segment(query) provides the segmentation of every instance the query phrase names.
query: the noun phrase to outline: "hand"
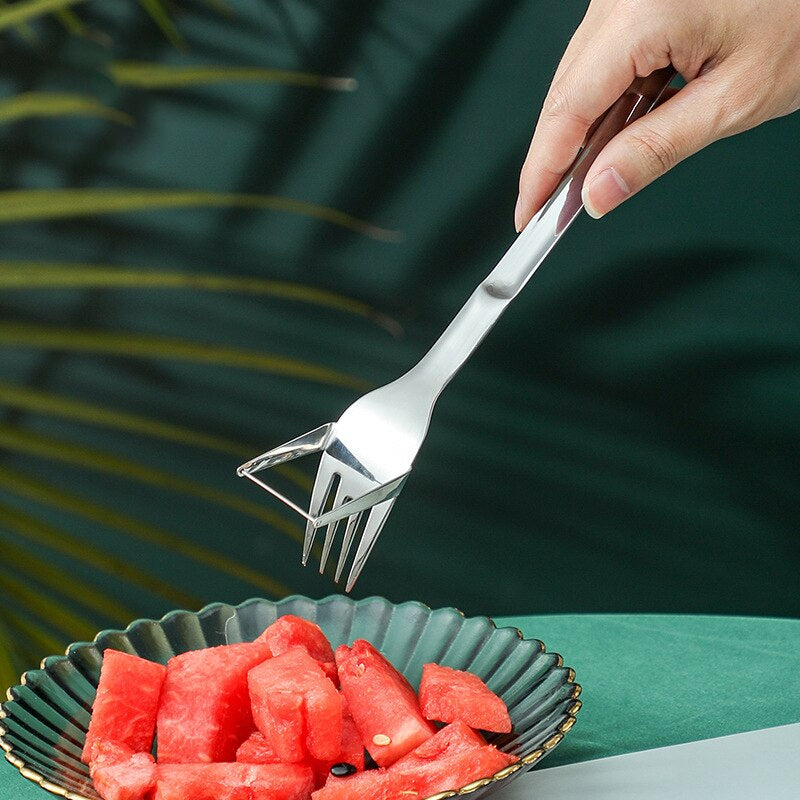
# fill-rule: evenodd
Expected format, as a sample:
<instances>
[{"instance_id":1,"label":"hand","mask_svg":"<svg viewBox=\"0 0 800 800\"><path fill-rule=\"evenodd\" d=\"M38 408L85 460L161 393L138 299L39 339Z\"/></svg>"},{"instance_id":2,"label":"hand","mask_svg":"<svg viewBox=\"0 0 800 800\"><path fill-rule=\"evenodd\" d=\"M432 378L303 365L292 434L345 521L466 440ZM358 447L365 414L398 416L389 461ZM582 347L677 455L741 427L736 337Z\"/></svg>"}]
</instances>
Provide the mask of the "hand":
<instances>
[{"instance_id":1,"label":"hand","mask_svg":"<svg viewBox=\"0 0 800 800\"><path fill-rule=\"evenodd\" d=\"M663 104L619 133L599 154L584 182L583 201L589 215L600 218L685 158L717 140L800 109L800 0L592 0L560 63L544 103L520 177L520 192L515 213L515 226L519 232L552 193L577 154L592 123L614 103L637 76L644 76L671 63L686 80L686 86L673 94Z\"/></svg>"}]
</instances>

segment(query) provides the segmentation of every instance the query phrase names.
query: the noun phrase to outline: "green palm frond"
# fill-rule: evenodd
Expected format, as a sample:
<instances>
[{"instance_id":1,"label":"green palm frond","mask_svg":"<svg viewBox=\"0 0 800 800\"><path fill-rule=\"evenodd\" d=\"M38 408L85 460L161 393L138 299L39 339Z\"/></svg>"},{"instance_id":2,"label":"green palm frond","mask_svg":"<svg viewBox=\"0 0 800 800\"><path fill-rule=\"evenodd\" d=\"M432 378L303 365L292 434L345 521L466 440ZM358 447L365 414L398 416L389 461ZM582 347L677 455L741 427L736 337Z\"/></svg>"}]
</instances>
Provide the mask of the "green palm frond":
<instances>
[{"instance_id":1,"label":"green palm frond","mask_svg":"<svg viewBox=\"0 0 800 800\"><path fill-rule=\"evenodd\" d=\"M136 612L118 601L115 597L97 590L90 584L73 577L69 571L60 568L41 556L31 552L8 539L3 539L3 552L4 562L15 570L15 574L24 575L33 580L55 587L72 601L95 613L101 617L108 617L116 623L123 625L136 617ZM0 528L17 527L13 515L9 520L5 516L5 508L0 504L0 511L3 515ZM28 523L22 514L23 520L17 520L23 533Z\"/></svg>"},{"instance_id":2,"label":"green palm frond","mask_svg":"<svg viewBox=\"0 0 800 800\"><path fill-rule=\"evenodd\" d=\"M38 659L48 655L63 652L69 639L54 636L50 631L35 623L28 617L19 613L14 609L6 605L0 614L5 622L27 640L38 653ZM19 679L19 673L14 677L14 683Z\"/></svg>"},{"instance_id":3,"label":"green palm frond","mask_svg":"<svg viewBox=\"0 0 800 800\"><path fill-rule=\"evenodd\" d=\"M0 289L111 288L169 290L191 290L224 293L238 293L295 301L348 313L365 318L382 327L394 336L399 336L403 329L396 320L353 298L318 288L296 283L257 278L171 271L144 270L126 267L95 264L13 261L0 259Z\"/></svg>"},{"instance_id":4,"label":"green palm frond","mask_svg":"<svg viewBox=\"0 0 800 800\"><path fill-rule=\"evenodd\" d=\"M21 0L0 10L0 30L19 25L46 14L74 5L85 0Z\"/></svg>"},{"instance_id":5,"label":"green palm frond","mask_svg":"<svg viewBox=\"0 0 800 800\"><path fill-rule=\"evenodd\" d=\"M17 682L19 678L19 672L12 658L12 654L14 651L14 641L9 630L4 623L5 609L0 612L0 686L5 687L11 686Z\"/></svg>"},{"instance_id":6,"label":"green palm frond","mask_svg":"<svg viewBox=\"0 0 800 800\"><path fill-rule=\"evenodd\" d=\"M279 597L291 593L289 588L265 575L219 552L211 550L165 530L133 518L119 511L94 502L84 497L72 494L40 480L19 469L13 470L0 466L0 487L18 496L42 503L118 531L169 552L175 553L257 587L271 597ZM175 604L185 607L196 607L201 604L192 602L187 605L182 601Z\"/></svg>"},{"instance_id":7,"label":"green palm frond","mask_svg":"<svg viewBox=\"0 0 800 800\"><path fill-rule=\"evenodd\" d=\"M67 31L74 35L83 35L87 32L87 27L76 13L70 8L63 8L56 12L57 17Z\"/></svg>"},{"instance_id":8,"label":"green palm frond","mask_svg":"<svg viewBox=\"0 0 800 800\"><path fill-rule=\"evenodd\" d=\"M130 115L105 105L94 98L86 95L67 93L37 92L27 92L0 101L0 125L31 117L60 117L74 115L96 117L127 125L133 125L134 120Z\"/></svg>"},{"instance_id":9,"label":"green palm frond","mask_svg":"<svg viewBox=\"0 0 800 800\"><path fill-rule=\"evenodd\" d=\"M336 225L375 239L385 241L399 241L398 232L379 227L341 211L328 207L277 196L184 190L110 189L37 189L33 190L12 190L0 192L0 223L47 220L172 208L231 207L277 211L305 216Z\"/></svg>"},{"instance_id":10,"label":"green palm frond","mask_svg":"<svg viewBox=\"0 0 800 800\"><path fill-rule=\"evenodd\" d=\"M217 84L244 83L275 83L293 86L328 89L342 91L354 91L357 87L357 80L348 77L325 76L314 73L253 66L249 67L221 65L174 65L144 62L118 61L109 65L109 72L116 84L143 89L174 89Z\"/></svg>"},{"instance_id":11,"label":"green palm frond","mask_svg":"<svg viewBox=\"0 0 800 800\"><path fill-rule=\"evenodd\" d=\"M252 446L189 428L134 414L118 411L87 402L0 381L0 406L12 407L98 426L109 427L131 433L141 434L185 445L207 449L242 458L252 454Z\"/></svg>"},{"instance_id":12,"label":"green palm frond","mask_svg":"<svg viewBox=\"0 0 800 800\"><path fill-rule=\"evenodd\" d=\"M116 476L131 481L204 501L210 504L227 508L260 521L293 540L302 542L302 536L299 526L265 506L246 500L238 495L151 467L136 461L51 436L44 436L4 423L0 423L0 446L38 459L67 463L87 470Z\"/></svg>"},{"instance_id":13,"label":"green palm frond","mask_svg":"<svg viewBox=\"0 0 800 800\"><path fill-rule=\"evenodd\" d=\"M176 26L164 4L159 0L138 0L140 5L154 21L164 35L178 50L183 51L188 50L186 41Z\"/></svg>"},{"instance_id":14,"label":"green palm frond","mask_svg":"<svg viewBox=\"0 0 800 800\"><path fill-rule=\"evenodd\" d=\"M97 624L93 619L68 608L60 598L54 598L50 592L21 579L7 569L4 563L0 561L0 583L3 587L5 598L12 599L28 613L32 613L40 619L45 620L66 635L68 641L78 639L91 641L97 630Z\"/></svg>"},{"instance_id":15,"label":"green palm frond","mask_svg":"<svg viewBox=\"0 0 800 800\"><path fill-rule=\"evenodd\" d=\"M110 332L95 330L68 329L19 323L0 323L0 344L6 347L44 348L66 352L81 352L135 358L178 361L258 371L360 391L371 388L368 382L323 366L269 353L194 341L120 331Z\"/></svg>"},{"instance_id":16,"label":"green palm frond","mask_svg":"<svg viewBox=\"0 0 800 800\"><path fill-rule=\"evenodd\" d=\"M37 35L32 25L26 21L13 26L17 33L21 36L23 40L30 44L34 44L38 39ZM0 0L0 10L8 7L9 3L5 0Z\"/></svg>"},{"instance_id":17,"label":"green palm frond","mask_svg":"<svg viewBox=\"0 0 800 800\"><path fill-rule=\"evenodd\" d=\"M135 414L115 410L55 394L0 381L0 405L104 427L140 434L171 442L211 450L243 459L252 456L252 446L190 428ZM277 465L276 470L290 481L304 490L310 491L312 483L309 475L289 465Z\"/></svg>"},{"instance_id":18,"label":"green palm frond","mask_svg":"<svg viewBox=\"0 0 800 800\"><path fill-rule=\"evenodd\" d=\"M100 572L162 597L171 603L183 607L198 607L203 604L198 597L181 591L150 575L140 567L134 567L128 561L111 554L101 552L96 545L88 546L86 541L74 536L67 531L23 513L9 505L0 502L0 512L2 516L2 525L16 532L25 539L38 547L43 546L60 553L79 563L83 563L96 569Z\"/></svg>"}]
</instances>

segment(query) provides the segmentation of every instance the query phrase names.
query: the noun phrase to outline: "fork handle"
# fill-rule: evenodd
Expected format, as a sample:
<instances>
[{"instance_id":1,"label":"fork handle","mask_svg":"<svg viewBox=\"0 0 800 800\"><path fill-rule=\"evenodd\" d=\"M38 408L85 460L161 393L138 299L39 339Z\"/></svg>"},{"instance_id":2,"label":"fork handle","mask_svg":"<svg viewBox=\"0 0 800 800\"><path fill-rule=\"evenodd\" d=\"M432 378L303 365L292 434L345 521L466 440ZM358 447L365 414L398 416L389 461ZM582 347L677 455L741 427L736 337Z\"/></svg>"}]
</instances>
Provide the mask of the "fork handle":
<instances>
[{"instance_id":1,"label":"fork handle","mask_svg":"<svg viewBox=\"0 0 800 800\"><path fill-rule=\"evenodd\" d=\"M624 128L650 111L658 102L677 72L670 67L653 72L650 76L635 80L626 92L594 125L585 145L553 194L540 211L518 236L494 269L478 287L429 351L408 374L409 378L420 378L420 391L432 392L431 404L494 325L507 306L522 289L559 239L583 208L581 193L584 180L593 162L608 142Z\"/></svg>"}]
</instances>

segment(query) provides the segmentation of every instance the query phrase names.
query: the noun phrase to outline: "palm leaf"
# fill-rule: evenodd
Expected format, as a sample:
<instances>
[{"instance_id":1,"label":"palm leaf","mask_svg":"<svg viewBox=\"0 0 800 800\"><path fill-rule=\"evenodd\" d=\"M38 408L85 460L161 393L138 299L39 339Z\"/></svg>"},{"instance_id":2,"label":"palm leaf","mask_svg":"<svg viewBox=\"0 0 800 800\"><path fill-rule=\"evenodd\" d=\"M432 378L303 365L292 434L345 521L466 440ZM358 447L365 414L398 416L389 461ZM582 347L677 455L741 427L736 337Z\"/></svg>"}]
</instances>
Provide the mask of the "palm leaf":
<instances>
[{"instance_id":1,"label":"palm leaf","mask_svg":"<svg viewBox=\"0 0 800 800\"><path fill-rule=\"evenodd\" d=\"M187 496L227 508L265 523L293 540L302 541L301 531L296 523L292 522L266 507L246 500L237 495L106 452L52 437L40 435L0 422L0 446L40 459L67 463L91 471L100 472Z\"/></svg>"},{"instance_id":2,"label":"palm leaf","mask_svg":"<svg viewBox=\"0 0 800 800\"><path fill-rule=\"evenodd\" d=\"M186 41L173 21L163 3L159 0L139 0L139 4L149 15L160 29L164 35L178 50L183 51L187 50L187 46Z\"/></svg>"},{"instance_id":3,"label":"palm leaf","mask_svg":"<svg viewBox=\"0 0 800 800\"><path fill-rule=\"evenodd\" d=\"M34 44L38 39L36 32L30 24L26 22L24 22L13 26L17 32L24 40L30 44ZM5 0L0 0L0 9L8 7L9 3Z\"/></svg>"},{"instance_id":4,"label":"palm leaf","mask_svg":"<svg viewBox=\"0 0 800 800\"><path fill-rule=\"evenodd\" d=\"M9 505L0 503L2 514L2 524L9 529L13 529L27 541L52 549L74 560L88 565L115 578L121 579L148 592L159 595L174 605L182 607L199 607L202 603L198 597L181 591L158 579L149 575L139 567L134 567L127 561L114 555L102 552L95 546L88 546L85 540L74 537L68 532L23 513Z\"/></svg>"},{"instance_id":5,"label":"palm leaf","mask_svg":"<svg viewBox=\"0 0 800 800\"><path fill-rule=\"evenodd\" d=\"M31 221L172 208L213 207L234 207L285 212L305 216L339 226L378 240L398 241L398 232L378 227L346 213L328 207L271 195L242 194L186 190L108 189L39 189L35 190L12 190L0 192L0 223Z\"/></svg>"},{"instance_id":6,"label":"palm leaf","mask_svg":"<svg viewBox=\"0 0 800 800\"><path fill-rule=\"evenodd\" d=\"M68 329L17 323L0 323L0 343L8 347L25 347L44 348L66 352L81 352L135 358L148 358L158 360L182 361L265 372L360 391L370 388L366 381L319 365L273 354L239 348L200 343L194 341L126 332Z\"/></svg>"},{"instance_id":7,"label":"palm leaf","mask_svg":"<svg viewBox=\"0 0 800 800\"><path fill-rule=\"evenodd\" d=\"M20 579L6 569L4 563L0 561L0 584L4 589L5 597L14 599L19 605L66 634L71 639L91 640L97 631L97 623L91 618L85 616L67 607L61 599L55 599L42 587L35 587L29 583Z\"/></svg>"},{"instance_id":8,"label":"palm leaf","mask_svg":"<svg viewBox=\"0 0 800 800\"><path fill-rule=\"evenodd\" d=\"M64 651L68 640L55 637L49 631L34 623L26 616L21 615L6 604L2 610L2 616L5 621L33 644L33 648L39 653L39 657ZM19 675L18 672L13 682L18 681Z\"/></svg>"},{"instance_id":9,"label":"palm leaf","mask_svg":"<svg viewBox=\"0 0 800 800\"><path fill-rule=\"evenodd\" d=\"M0 125L31 117L60 117L74 115L96 117L127 125L133 125L133 117L116 109L106 106L92 97L80 94L41 92L27 92L0 101Z\"/></svg>"},{"instance_id":10,"label":"palm leaf","mask_svg":"<svg viewBox=\"0 0 800 800\"><path fill-rule=\"evenodd\" d=\"M48 13L74 5L85 0L22 0L0 10L0 30L21 24Z\"/></svg>"},{"instance_id":11,"label":"palm leaf","mask_svg":"<svg viewBox=\"0 0 800 800\"><path fill-rule=\"evenodd\" d=\"M15 684L19 678L19 672L12 659L12 654L14 651L14 641L9 632L2 619L0 619L0 685L6 687Z\"/></svg>"},{"instance_id":12,"label":"palm leaf","mask_svg":"<svg viewBox=\"0 0 800 800\"><path fill-rule=\"evenodd\" d=\"M136 433L195 447L203 448L242 458L252 454L252 447L228 439L192 429L129 413L123 412L62 396L0 381L0 405L18 408L36 413L52 415L89 424L122 430L129 433Z\"/></svg>"},{"instance_id":13,"label":"palm leaf","mask_svg":"<svg viewBox=\"0 0 800 800\"><path fill-rule=\"evenodd\" d=\"M111 529L118 530L134 538L178 554L255 586L273 598L292 593L287 587L259 571L251 568L221 553L209 549L157 527L142 522L120 512L43 482L19 469L13 470L0 466L0 487L9 492L81 517ZM198 607L194 602L189 607ZM181 601L176 605L185 605Z\"/></svg>"},{"instance_id":14,"label":"palm leaf","mask_svg":"<svg viewBox=\"0 0 800 800\"><path fill-rule=\"evenodd\" d=\"M4 562L15 569L15 574L23 574L47 586L58 587L58 591L76 603L103 617L107 617L120 624L125 624L137 616L136 612L128 608L113 597L97 590L91 585L72 576L69 572L30 552L6 538L3 543ZM13 515L9 518L3 516L0 525L5 528L14 527L24 533L26 522L23 515ZM5 515L6 509L0 504L0 509Z\"/></svg>"},{"instance_id":15,"label":"palm leaf","mask_svg":"<svg viewBox=\"0 0 800 800\"><path fill-rule=\"evenodd\" d=\"M32 262L0 260L0 289L102 288L157 289L183 289L223 293L238 293L296 301L340 311L363 317L382 327L395 336L401 335L403 329L396 320L353 298L302 284L257 278L165 271L156 271L114 266L73 263Z\"/></svg>"},{"instance_id":16,"label":"palm leaf","mask_svg":"<svg viewBox=\"0 0 800 800\"><path fill-rule=\"evenodd\" d=\"M64 8L55 13L57 17L67 31L74 35L83 35L87 32L87 27L73 10L69 8Z\"/></svg>"},{"instance_id":17,"label":"palm leaf","mask_svg":"<svg viewBox=\"0 0 800 800\"><path fill-rule=\"evenodd\" d=\"M248 67L221 65L171 65L147 62L119 61L110 64L109 71L112 78L120 85L150 90L161 89L175 89L226 83L275 83L293 86L346 91L354 91L358 85L355 79L348 77L325 76L314 73L253 66Z\"/></svg>"},{"instance_id":18,"label":"palm leaf","mask_svg":"<svg viewBox=\"0 0 800 800\"><path fill-rule=\"evenodd\" d=\"M17 408L37 413L57 416L81 422L149 436L163 440L219 452L242 459L252 455L252 446L201 431L126 412L122 412L55 394L0 381L0 405ZM278 465L275 469L302 489L310 491L312 484L310 476L290 465Z\"/></svg>"}]
</instances>

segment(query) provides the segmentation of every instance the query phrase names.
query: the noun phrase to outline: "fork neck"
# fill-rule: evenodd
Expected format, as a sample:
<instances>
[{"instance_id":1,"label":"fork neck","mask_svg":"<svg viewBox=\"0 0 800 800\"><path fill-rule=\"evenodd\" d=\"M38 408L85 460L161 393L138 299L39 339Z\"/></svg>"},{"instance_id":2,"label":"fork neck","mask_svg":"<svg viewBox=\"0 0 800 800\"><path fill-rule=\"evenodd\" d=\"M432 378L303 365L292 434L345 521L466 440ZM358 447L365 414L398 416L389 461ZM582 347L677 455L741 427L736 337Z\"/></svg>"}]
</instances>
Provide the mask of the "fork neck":
<instances>
[{"instance_id":1,"label":"fork neck","mask_svg":"<svg viewBox=\"0 0 800 800\"><path fill-rule=\"evenodd\" d=\"M675 75L674 69L668 67L636 81L596 124L585 146L557 189L540 211L518 236L493 270L474 292L430 350L407 375L421 384L416 389L427 391L432 404L452 378L493 326L508 305L524 287L550 251L583 208L581 193L584 180L592 164L605 145L622 129L651 110Z\"/></svg>"}]
</instances>

